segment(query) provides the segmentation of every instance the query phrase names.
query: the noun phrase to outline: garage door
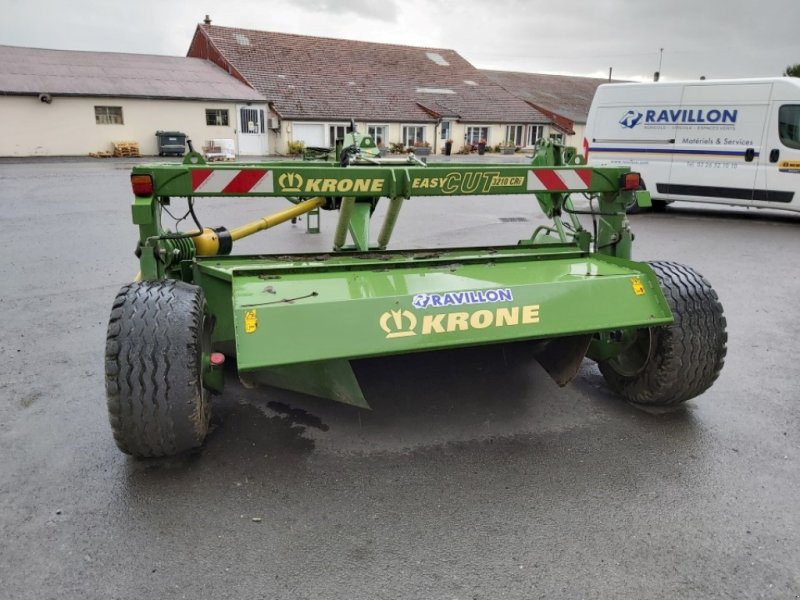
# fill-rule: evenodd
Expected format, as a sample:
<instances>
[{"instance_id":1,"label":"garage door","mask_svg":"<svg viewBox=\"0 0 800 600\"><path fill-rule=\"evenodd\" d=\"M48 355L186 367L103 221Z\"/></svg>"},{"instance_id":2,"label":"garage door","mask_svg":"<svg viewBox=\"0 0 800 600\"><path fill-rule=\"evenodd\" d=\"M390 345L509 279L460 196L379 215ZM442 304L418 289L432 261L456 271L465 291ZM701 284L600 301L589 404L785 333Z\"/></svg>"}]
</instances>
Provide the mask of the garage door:
<instances>
[{"instance_id":1,"label":"garage door","mask_svg":"<svg viewBox=\"0 0 800 600\"><path fill-rule=\"evenodd\" d=\"M324 124L295 123L293 125L292 139L295 141L303 141L306 147L321 147L325 146Z\"/></svg>"}]
</instances>

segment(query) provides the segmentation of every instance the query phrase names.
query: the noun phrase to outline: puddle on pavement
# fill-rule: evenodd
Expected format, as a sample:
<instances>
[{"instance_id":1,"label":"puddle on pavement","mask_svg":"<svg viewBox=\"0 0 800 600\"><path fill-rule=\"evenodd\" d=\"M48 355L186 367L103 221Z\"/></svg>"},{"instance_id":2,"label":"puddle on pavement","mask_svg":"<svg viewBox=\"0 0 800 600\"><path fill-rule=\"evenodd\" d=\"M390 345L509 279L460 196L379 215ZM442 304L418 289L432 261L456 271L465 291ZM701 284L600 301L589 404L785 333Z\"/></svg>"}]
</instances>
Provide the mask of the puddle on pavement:
<instances>
[{"instance_id":1,"label":"puddle on pavement","mask_svg":"<svg viewBox=\"0 0 800 600\"><path fill-rule=\"evenodd\" d=\"M329 431L329 426L323 423L320 418L302 409L297 408L293 408L289 405L281 402L271 401L266 404L273 411L282 415L293 425L298 425L318 429L324 432Z\"/></svg>"}]
</instances>

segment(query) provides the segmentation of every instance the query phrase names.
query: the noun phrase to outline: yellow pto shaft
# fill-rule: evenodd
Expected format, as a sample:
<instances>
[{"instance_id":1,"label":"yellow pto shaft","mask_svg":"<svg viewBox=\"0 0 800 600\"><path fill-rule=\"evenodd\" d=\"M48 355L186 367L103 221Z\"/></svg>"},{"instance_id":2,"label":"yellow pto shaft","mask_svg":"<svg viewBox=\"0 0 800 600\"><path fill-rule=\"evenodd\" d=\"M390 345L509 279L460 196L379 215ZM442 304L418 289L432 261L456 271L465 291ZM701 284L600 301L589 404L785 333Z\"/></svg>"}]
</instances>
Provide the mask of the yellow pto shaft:
<instances>
[{"instance_id":1,"label":"yellow pto shaft","mask_svg":"<svg viewBox=\"0 0 800 600\"><path fill-rule=\"evenodd\" d=\"M224 249L223 254L227 254L230 250L230 244L234 241L244 238L257 232L265 230L309 212L323 205L327 200L323 197L316 197L300 203L292 207L264 217L228 231L223 228L212 229L205 228L202 234L190 238L194 243L197 256L214 256L220 253L221 244L219 239L227 238L222 245Z\"/></svg>"}]
</instances>

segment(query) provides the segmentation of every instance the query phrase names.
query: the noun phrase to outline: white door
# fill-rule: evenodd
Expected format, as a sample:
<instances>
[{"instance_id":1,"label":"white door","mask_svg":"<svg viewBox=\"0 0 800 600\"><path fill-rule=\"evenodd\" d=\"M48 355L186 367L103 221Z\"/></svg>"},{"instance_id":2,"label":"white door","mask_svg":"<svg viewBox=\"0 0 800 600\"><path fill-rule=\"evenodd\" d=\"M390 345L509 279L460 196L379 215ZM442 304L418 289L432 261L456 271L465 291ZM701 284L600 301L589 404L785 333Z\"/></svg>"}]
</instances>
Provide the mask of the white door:
<instances>
[{"instance_id":1,"label":"white door","mask_svg":"<svg viewBox=\"0 0 800 600\"><path fill-rule=\"evenodd\" d=\"M681 107L672 116L676 124L675 140L671 174L667 192L673 199L741 205L752 204L757 173L762 171L767 160L762 149L762 141L769 105L770 84L755 83L749 84L689 85L685 87Z\"/></svg>"},{"instance_id":2,"label":"white door","mask_svg":"<svg viewBox=\"0 0 800 600\"><path fill-rule=\"evenodd\" d=\"M242 105L237 106L238 122L238 140L239 154L244 155L263 155L267 154L267 148L265 128L265 112L264 108Z\"/></svg>"},{"instance_id":3,"label":"white door","mask_svg":"<svg viewBox=\"0 0 800 600\"><path fill-rule=\"evenodd\" d=\"M795 210L800 210L800 101L775 101L772 107L772 111L767 123L765 139L762 149L765 156L764 167L760 172L754 196L754 205L764 207L788 208L788 204Z\"/></svg>"},{"instance_id":4,"label":"white door","mask_svg":"<svg viewBox=\"0 0 800 600\"><path fill-rule=\"evenodd\" d=\"M302 141L306 147L326 147L325 138L325 129L323 124L317 123L304 123L294 122L292 125L292 140L296 142Z\"/></svg>"}]
</instances>

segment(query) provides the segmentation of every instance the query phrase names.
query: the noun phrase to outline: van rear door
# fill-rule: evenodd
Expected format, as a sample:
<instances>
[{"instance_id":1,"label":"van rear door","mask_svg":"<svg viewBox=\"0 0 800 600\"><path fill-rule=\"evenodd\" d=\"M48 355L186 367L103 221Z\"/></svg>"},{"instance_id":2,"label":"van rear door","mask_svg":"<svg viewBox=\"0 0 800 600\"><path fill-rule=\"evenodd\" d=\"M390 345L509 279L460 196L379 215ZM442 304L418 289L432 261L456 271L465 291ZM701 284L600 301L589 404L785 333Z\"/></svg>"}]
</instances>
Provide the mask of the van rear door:
<instances>
[{"instance_id":1,"label":"van rear door","mask_svg":"<svg viewBox=\"0 0 800 600\"><path fill-rule=\"evenodd\" d=\"M687 84L684 89L680 110L670 116L675 121L676 133L673 160L669 184L657 190L672 199L744 205L752 205L757 174L767 160L762 151L762 145L772 83Z\"/></svg>"},{"instance_id":2,"label":"van rear door","mask_svg":"<svg viewBox=\"0 0 800 600\"><path fill-rule=\"evenodd\" d=\"M674 123L656 118L667 110L677 108L680 104L682 85L665 83L656 85L628 84L606 84L599 87L594 98L587 123L585 144L589 163L600 166L630 166L633 170L640 171L646 187L653 195L659 184L664 185L669 182L675 131Z\"/></svg>"}]
</instances>

